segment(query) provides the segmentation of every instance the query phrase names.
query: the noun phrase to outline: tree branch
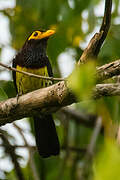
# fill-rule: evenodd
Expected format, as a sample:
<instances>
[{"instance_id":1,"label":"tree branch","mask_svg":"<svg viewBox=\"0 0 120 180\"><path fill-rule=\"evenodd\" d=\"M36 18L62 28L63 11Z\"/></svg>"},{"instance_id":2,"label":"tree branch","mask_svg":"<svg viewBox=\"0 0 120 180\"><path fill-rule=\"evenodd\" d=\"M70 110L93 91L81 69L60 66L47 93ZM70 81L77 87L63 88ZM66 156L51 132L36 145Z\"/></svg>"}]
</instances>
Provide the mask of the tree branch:
<instances>
[{"instance_id":1,"label":"tree branch","mask_svg":"<svg viewBox=\"0 0 120 180\"><path fill-rule=\"evenodd\" d=\"M97 118L97 116L92 114L84 114L74 109L69 107L70 108L66 107L64 108L63 108L59 111L62 113L67 115L67 117L70 117L75 120L76 123L84 125L86 127L92 127L93 128Z\"/></svg>"},{"instance_id":2,"label":"tree branch","mask_svg":"<svg viewBox=\"0 0 120 180\"><path fill-rule=\"evenodd\" d=\"M108 79L114 76L120 75L120 60L116 60L116 61L111 62L108 64L106 64L102 66L97 68L97 70L96 77L97 75L97 80L102 81L106 79Z\"/></svg>"},{"instance_id":3,"label":"tree branch","mask_svg":"<svg viewBox=\"0 0 120 180\"><path fill-rule=\"evenodd\" d=\"M40 89L24 95L19 97L18 101L17 98L12 98L0 103L0 125L3 125L9 122L14 122L12 121L26 117L33 116L34 112L35 114L39 111L42 113L49 113L57 111L59 108L73 103L74 101L75 103L75 99L73 95L68 88L66 83L63 81L60 82L49 87Z\"/></svg>"},{"instance_id":4,"label":"tree branch","mask_svg":"<svg viewBox=\"0 0 120 180\"><path fill-rule=\"evenodd\" d=\"M120 96L120 84L119 83L111 84L113 83L109 84L97 84L96 87L93 92L94 92L93 95L94 99L97 99L103 97L104 96L108 97L106 96Z\"/></svg>"},{"instance_id":5,"label":"tree branch","mask_svg":"<svg viewBox=\"0 0 120 180\"><path fill-rule=\"evenodd\" d=\"M55 112L62 107L69 105L75 102L76 102L75 98L68 88L66 83L63 81L60 82L49 87L37 90L24 95L19 97L18 101L17 102L17 98L12 98L7 100L0 103L0 125L3 125L7 123L15 121L16 119L20 119L26 117L32 116L37 113L51 113ZM113 96L120 95L120 85L119 83L117 84L100 84L96 85L96 87L93 92L93 95L94 99L100 98L103 96Z\"/></svg>"},{"instance_id":6,"label":"tree branch","mask_svg":"<svg viewBox=\"0 0 120 180\"><path fill-rule=\"evenodd\" d=\"M111 18L112 1L113 0L105 0L105 7L103 21L98 34L97 32L92 38L89 43L87 47L84 51L78 63L79 64L84 63L89 59L93 59L91 58L95 59L97 57L101 47L106 37L110 26Z\"/></svg>"}]
</instances>

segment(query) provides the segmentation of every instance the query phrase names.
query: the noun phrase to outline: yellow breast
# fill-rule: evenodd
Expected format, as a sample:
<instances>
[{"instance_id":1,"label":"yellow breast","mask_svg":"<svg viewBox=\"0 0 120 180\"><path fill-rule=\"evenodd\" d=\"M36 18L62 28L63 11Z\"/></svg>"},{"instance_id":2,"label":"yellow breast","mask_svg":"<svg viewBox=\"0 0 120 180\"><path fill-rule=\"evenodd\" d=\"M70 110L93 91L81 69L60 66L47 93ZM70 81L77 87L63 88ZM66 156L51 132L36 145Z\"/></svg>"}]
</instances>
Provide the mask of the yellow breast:
<instances>
[{"instance_id":1,"label":"yellow breast","mask_svg":"<svg viewBox=\"0 0 120 180\"><path fill-rule=\"evenodd\" d=\"M24 94L30 92L34 90L48 86L51 84L52 84L52 82L47 80L41 79L36 78L28 76L18 72L16 72L16 83L19 95L20 94ZM23 67L17 65L17 67L16 67L18 70L27 72L43 76L48 76L47 66L46 68L46 66L38 69L34 69Z\"/></svg>"}]
</instances>

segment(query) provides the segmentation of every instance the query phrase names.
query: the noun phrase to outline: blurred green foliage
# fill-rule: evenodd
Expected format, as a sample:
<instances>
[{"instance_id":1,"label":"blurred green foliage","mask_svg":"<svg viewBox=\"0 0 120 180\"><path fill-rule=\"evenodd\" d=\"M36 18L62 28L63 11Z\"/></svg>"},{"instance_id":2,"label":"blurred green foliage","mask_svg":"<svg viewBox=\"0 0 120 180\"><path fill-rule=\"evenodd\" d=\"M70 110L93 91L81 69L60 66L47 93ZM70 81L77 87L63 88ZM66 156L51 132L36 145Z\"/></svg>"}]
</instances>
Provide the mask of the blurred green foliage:
<instances>
[{"instance_id":1,"label":"blurred green foliage","mask_svg":"<svg viewBox=\"0 0 120 180\"><path fill-rule=\"evenodd\" d=\"M0 89L0 101L6 100L8 97L4 90L1 88Z\"/></svg>"},{"instance_id":2,"label":"blurred green foliage","mask_svg":"<svg viewBox=\"0 0 120 180\"><path fill-rule=\"evenodd\" d=\"M94 180L118 180L120 179L119 176L120 157L120 149L118 145L113 141L107 139L104 145L105 146L102 146L101 152L98 154L94 162Z\"/></svg>"},{"instance_id":3,"label":"blurred green foliage","mask_svg":"<svg viewBox=\"0 0 120 180\"><path fill-rule=\"evenodd\" d=\"M76 95L76 96L80 101L82 100L86 100L90 99L92 90L95 85L96 80L95 79L95 71L96 73L95 62L93 61L89 61L88 63L81 65L81 67L76 66L76 67L73 71L69 78L68 79L68 85L73 91Z\"/></svg>"},{"instance_id":4,"label":"blurred green foliage","mask_svg":"<svg viewBox=\"0 0 120 180\"><path fill-rule=\"evenodd\" d=\"M75 50L75 56L73 60L76 59L76 63L85 47L87 46L88 40L92 33L101 25L102 19L101 8L102 0L36 0L16 0L16 4L14 8L7 8L0 11L3 15L8 17L11 36L10 46L17 51L20 49L31 32L37 29L50 29L48 28L56 29L56 33L48 42L48 47L47 52L52 64L54 75L60 77L61 74L59 69L58 60L59 55L71 49ZM92 129L84 127L83 125L77 123L70 117L64 116L61 114L60 116L54 115L54 118L57 125L57 129L61 145L61 153L59 157L54 157L44 160L40 158L37 152L33 153L32 167L29 158L25 167L22 167L22 171L26 180L38 179L45 180L79 180L83 161L86 152L79 150L86 148L89 143L92 131ZM107 123L110 119L112 122L116 122L120 120L119 104L119 97L111 98L103 98L102 103L98 101L96 103L88 99L91 94L91 90L94 86L96 82L95 78L93 78L95 73L95 64L90 61L87 65L82 65L80 69L76 68L75 69L69 79L69 85L76 95L82 102L74 106L75 109L83 113L91 112L97 114L102 115ZM119 178L119 165L120 161L119 154L119 148L113 143L105 141L105 144L103 148L103 136L102 133L98 141L96 150L99 152L94 162L93 167L94 180L111 180ZM120 0L113 0L114 4L112 20L112 24L106 40L101 49L98 62L99 65L107 63L120 57L120 53L119 49L120 43L120 33L119 6ZM12 81L8 81L0 80L0 101L10 98L16 95ZM7 173L5 171L6 179L11 180L17 179L15 175L15 171L14 169ZM31 127L30 133L34 135L32 119L28 121ZM2 52L3 48L0 41L0 53ZM74 147L74 151L69 149L69 146ZM33 172L36 168L37 175ZM107 126L111 123L105 124ZM31 168L35 166L35 169ZM2 71L0 71L1 76ZM69 65L69 58L68 63Z\"/></svg>"}]
</instances>

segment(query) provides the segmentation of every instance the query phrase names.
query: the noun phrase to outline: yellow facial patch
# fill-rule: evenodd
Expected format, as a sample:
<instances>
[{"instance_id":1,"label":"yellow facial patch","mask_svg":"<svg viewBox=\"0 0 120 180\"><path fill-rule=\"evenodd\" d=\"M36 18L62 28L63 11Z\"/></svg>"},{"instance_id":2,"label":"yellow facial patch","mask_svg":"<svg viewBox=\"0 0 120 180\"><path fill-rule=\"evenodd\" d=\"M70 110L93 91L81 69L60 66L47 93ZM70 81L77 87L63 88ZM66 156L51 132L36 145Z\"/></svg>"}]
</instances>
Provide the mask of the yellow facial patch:
<instances>
[{"instance_id":1,"label":"yellow facial patch","mask_svg":"<svg viewBox=\"0 0 120 180\"><path fill-rule=\"evenodd\" d=\"M38 31L33 32L32 34L28 39L28 40L35 39L43 39L51 36L56 33L55 32L54 30L48 30L44 32Z\"/></svg>"},{"instance_id":2,"label":"yellow facial patch","mask_svg":"<svg viewBox=\"0 0 120 180\"><path fill-rule=\"evenodd\" d=\"M49 80L41 79L28 76L18 72L16 72L16 83L18 91L18 95L19 93L20 95L23 94L33 91L37 89L49 86L49 85L53 83ZM48 76L47 66L46 68L46 66L38 69L32 69L24 67L21 67L17 65L17 67L16 67L18 70L27 72L43 76Z\"/></svg>"}]
</instances>

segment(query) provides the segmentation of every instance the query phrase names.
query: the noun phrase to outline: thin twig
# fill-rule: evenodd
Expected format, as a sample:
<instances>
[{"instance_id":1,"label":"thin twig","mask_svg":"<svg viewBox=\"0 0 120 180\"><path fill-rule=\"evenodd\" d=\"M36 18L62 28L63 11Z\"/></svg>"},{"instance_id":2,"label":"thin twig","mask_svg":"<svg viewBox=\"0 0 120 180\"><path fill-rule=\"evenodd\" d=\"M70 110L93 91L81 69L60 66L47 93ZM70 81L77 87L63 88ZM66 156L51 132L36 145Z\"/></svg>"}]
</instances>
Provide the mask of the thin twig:
<instances>
[{"instance_id":1,"label":"thin twig","mask_svg":"<svg viewBox=\"0 0 120 180\"><path fill-rule=\"evenodd\" d=\"M96 121L96 123L92 134L90 142L87 149L86 155L87 157L85 158L89 159L89 157L93 156L96 143L97 139L101 129L102 125L102 118L100 117L98 117Z\"/></svg>"},{"instance_id":2,"label":"thin twig","mask_svg":"<svg viewBox=\"0 0 120 180\"><path fill-rule=\"evenodd\" d=\"M79 153L85 153L86 152L86 148L80 148L72 146L68 146L69 151L71 151ZM28 148L28 145L10 145L13 146L15 148ZM36 146L31 146L30 144L29 148L33 151L37 151L37 150ZM62 151L63 150L66 150L66 147L65 146L61 146ZM5 144L0 144L0 147L3 147L4 145ZM7 144L6 147L8 147Z\"/></svg>"},{"instance_id":3,"label":"thin twig","mask_svg":"<svg viewBox=\"0 0 120 180\"><path fill-rule=\"evenodd\" d=\"M28 148L28 144L27 146L25 145L10 145L13 146L15 148ZM32 151L36 151L36 149L37 151L36 146L34 146L30 145L29 147ZM5 144L0 144L0 147L3 147L4 145ZM6 146L7 146L7 145L6 144Z\"/></svg>"},{"instance_id":4,"label":"thin twig","mask_svg":"<svg viewBox=\"0 0 120 180\"><path fill-rule=\"evenodd\" d=\"M22 138L24 142L26 147L28 148L29 146L25 137L23 133L23 131L14 121L13 125L18 131Z\"/></svg>"},{"instance_id":5,"label":"thin twig","mask_svg":"<svg viewBox=\"0 0 120 180\"><path fill-rule=\"evenodd\" d=\"M86 180L90 174L91 170L91 161L93 157L95 149L97 139L99 135L102 125L102 119L103 118L99 117L98 118L95 125L92 135L90 139L90 142L87 148L87 149L83 163L80 176L79 178L82 180Z\"/></svg>"},{"instance_id":6,"label":"thin twig","mask_svg":"<svg viewBox=\"0 0 120 180\"><path fill-rule=\"evenodd\" d=\"M96 75L95 73L96 78L98 81L102 81L113 77L119 75L120 75L120 59L109 63L96 68ZM58 80L63 81L61 80L66 81L68 80L65 78L57 78L49 77L41 76L34 74L23 71L20 71L15 68L13 68L7 65L2 63L2 67L3 66L8 69L12 71L14 71L22 73L29 76L39 78L51 80L56 81L60 81ZM1 67L1 63L0 61L0 65Z\"/></svg>"},{"instance_id":7,"label":"thin twig","mask_svg":"<svg viewBox=\"0 0 120 180\"><path fill-rule=\"evenodd\" d=\"M33 157L33 151L32 150L34 149L30 148L30 147L23 133L23 130L15 123L13 123L14 126L18 131L22 137L26 147L29 151L29 156L30 160L29 163L30 161L30 166L33 173L34 180L40 180L38 173L36 169Z\"/></svg>"},{"instance_id":8,"label":"thin twig","mask_svg":"<svg viewBox=\"0 0 120 180\"><path fill-rule=\"evenodd\" d=\"M9 71L13 71L18 72L31 77L42 79L54 81L67 81L67 79L63 78L58 78L50 77L42 76L35 74L23 71L21 71L13 67L7 65L0 62L0 66L4 67L5 68L11 70Z\"/></svg>"},{"instance_id":9,"label":"thin twig","mask_svg":"<svg viewBox=\"0 0 120 180\"><path fill-rule=\"evenodd\" d=\"M65 116L60 116L59 118L61 121L63 125L64 129L64 133L63 134L64 137L63 140L64 138L63 142L63 146L61 147L64 147L65 152L62 162L61 167L59 169L58 178L56 179L61 180L64 176L66 166L69 156L69 147L68 149L69 141L69 137L68 139L69 135L68 137L69 129L69 123L71 122L67 121L68 116L67 118L66 114Z\"/></svg>"}]
</instances>

